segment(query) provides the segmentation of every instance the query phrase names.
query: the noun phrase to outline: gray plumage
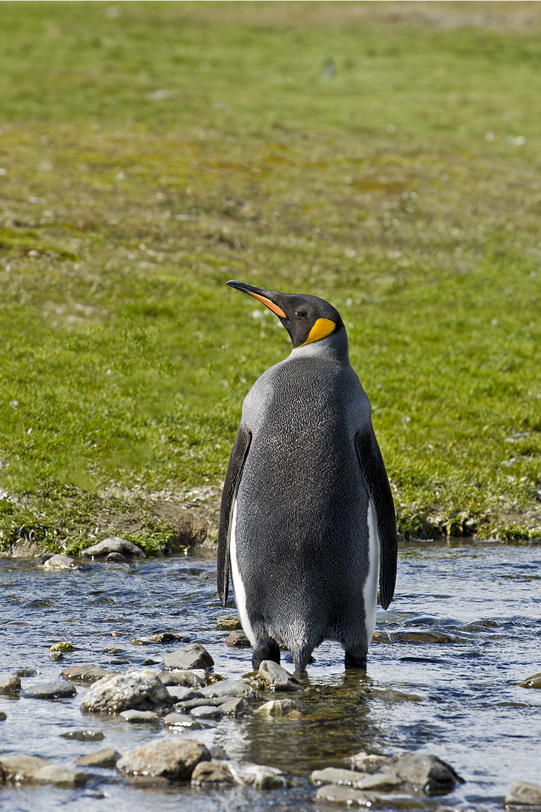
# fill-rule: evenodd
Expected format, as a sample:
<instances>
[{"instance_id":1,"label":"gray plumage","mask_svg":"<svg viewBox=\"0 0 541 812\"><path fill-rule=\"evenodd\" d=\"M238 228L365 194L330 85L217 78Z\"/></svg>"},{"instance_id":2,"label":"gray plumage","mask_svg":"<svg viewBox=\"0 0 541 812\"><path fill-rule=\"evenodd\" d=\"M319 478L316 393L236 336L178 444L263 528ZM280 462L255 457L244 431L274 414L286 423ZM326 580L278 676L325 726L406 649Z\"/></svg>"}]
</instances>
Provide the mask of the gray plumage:
<instances>
[{"instance_id":1,"label":"gray plumage","mask_svg":"<svg viewBox=\"0 0 541 812\"><path fill-rule=\"evenodd\" d=\"M325 639L340 641L346 652L346 665L363 667L374 625L378 572L381 603L386 609L393 596L396 572L397 541L394 508L388 479L371 423L369 401L349 361L347 334L337 310L320 298L268 291L238 282L228 283L258 299L275 311L293 339L291 356L262 373L244 400L240 426L230 460L223 493L218 544L218 592L225 605L231 563L234 590L243 627L252 644L254 668L263 659L280 660L279 646L289 648L297 671L304 671L313 650Z\"/></svg>"}]
</instances>

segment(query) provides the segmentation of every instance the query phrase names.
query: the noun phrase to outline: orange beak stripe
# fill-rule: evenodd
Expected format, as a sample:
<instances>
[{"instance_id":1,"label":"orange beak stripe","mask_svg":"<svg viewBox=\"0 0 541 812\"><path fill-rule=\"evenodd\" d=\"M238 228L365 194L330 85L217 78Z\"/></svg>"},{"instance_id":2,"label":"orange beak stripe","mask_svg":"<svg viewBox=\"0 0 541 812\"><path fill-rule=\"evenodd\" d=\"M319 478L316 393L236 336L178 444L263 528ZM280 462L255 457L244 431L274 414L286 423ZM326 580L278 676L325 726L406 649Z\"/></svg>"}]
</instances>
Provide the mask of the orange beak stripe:
<instances>
[{"instance_id":1,"label":"orange beak stripe","mask_svg":"<svg viewBox=\"0 0 541 812\"><path fill-rule=\"evenodd\" d=\"M257 299L270 309L274 313L281 318L287 318L285 313L279 306L275 304L269 299L263 296L256 293L250 291L246 291L252 296Z\"/></svg>"}]
</instances>

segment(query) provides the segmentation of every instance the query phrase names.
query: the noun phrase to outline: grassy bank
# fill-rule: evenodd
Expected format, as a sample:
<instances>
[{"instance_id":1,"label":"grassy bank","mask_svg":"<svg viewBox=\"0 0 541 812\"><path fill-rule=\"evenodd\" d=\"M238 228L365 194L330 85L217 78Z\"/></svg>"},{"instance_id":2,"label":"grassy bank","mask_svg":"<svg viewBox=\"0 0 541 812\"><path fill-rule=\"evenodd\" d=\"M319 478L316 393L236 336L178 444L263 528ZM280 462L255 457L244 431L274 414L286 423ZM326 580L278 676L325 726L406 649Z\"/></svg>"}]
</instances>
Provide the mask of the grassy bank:
<instances>
[{"instance_id":1,"label":"grassy bank","mask_svg":"<svg viewBox=\"0 0 541 812\"><path fill-rule=\"evenodd\" d=\"M5 3L0 4L0 546L30 535L45 545L75 547L89 537L125 528L125 516L131 513L133 539L165 539L168 527L141 507L147 494L179 498L195 488L218 494L246 391L261 371L288 354L287 335L272 315L224 285L234 277L272 289L316 293L339 307L349 330L352 361L372 402L374 423L393 484L401 532L406 535L471 534L521 540L541 535L540 245L541 185L541 6L533 3L119 3Z\"/></svg>"}]
</instances>

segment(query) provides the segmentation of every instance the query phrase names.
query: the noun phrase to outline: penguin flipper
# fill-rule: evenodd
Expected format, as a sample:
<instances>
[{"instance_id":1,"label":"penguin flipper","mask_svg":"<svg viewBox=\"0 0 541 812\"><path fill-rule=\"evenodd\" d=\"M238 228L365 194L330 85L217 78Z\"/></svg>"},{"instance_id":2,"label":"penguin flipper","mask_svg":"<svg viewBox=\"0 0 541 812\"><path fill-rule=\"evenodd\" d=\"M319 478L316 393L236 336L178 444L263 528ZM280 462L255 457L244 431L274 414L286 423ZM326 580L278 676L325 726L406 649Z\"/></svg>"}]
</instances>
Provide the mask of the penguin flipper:
<instances>
[{"instance_id":1,"label":"penguin flipper","mask_svg":"<svg viewBox=\"0 0 541 812\"><path fill-rule=\"evenodd\" d=\"M378 533L380 538L380 570L379 575L380 601L383 608L387 609L393 598L396 579L398 545L395 512L391 489L383 460L372 426L369 424L355 435L355 445L359 462L370 496L374 505L377 518Z\"/></svg>"},{"instance_id":2,"label":"penguin flipper","mask_svg":"<svg viewBox=\"0 0 541 812\"><path fill-rule=\"evenodd\" d=\"M217 559L217 578L218 592L222 605L225 606L227 600L229 587L229 555L232 511L245 462L251 442L252 434L247 427L241 425L238 431L232 451L229 462L222 494L218 536Z\"/></svg>"}]
</instances>

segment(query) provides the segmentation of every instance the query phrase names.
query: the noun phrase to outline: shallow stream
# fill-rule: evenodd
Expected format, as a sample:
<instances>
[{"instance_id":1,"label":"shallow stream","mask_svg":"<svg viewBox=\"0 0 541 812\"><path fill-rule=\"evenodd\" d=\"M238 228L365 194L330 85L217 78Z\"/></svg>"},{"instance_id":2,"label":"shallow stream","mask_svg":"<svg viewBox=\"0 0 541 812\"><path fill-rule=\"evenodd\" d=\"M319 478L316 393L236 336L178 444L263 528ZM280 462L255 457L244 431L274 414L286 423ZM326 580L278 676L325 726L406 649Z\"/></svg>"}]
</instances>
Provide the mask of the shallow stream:
<instances>
[{"instance_id":1,"label":"shallow stream","mask_svg":"<svg viewBox=\"0 0 541 812\"><path fill-rule=\"evenodd\" d=\"M138 812L180 809L210 812L244 810L329 810L329 805L313 803L314 789L306 780L311 770L328 766L348 766L346 759L360 750L390 755L403 749L431 753L450 763L466 781L453 794L426 802L428 808L452 806L458 809L501 810L507 790L518 780L541 783L541 690L522 688L517 683L541 671L541 547L461 542L449 544L420 543L401 546L396 597L387 613L378 609L376 638L371 646L366 676L344 671L342 650L336 644L325 644L315 652L316 662L308 667L307 689L298 701L300 719L226 718L207 730L181 734L223 748L230 758L279 767L300 779L295 787L262 793L251 789L193 790L182 784L165 789L139 788L117 778L113 770L93 769L93 777L83 789L0 786L0 808L9 812L68 809L89 811L108 810ZM79 685L74 699L50 701L24 697L24 688L59 676L61 669L73 665L94 663L122 671L152 662L158 669L164 654L185 644L139 645L131 641L165 632L186 635L186 641L203 643L215 660L215 673L236 677L250 671L250 650L226 647L227 632L217 631L216 619L224 613L215 594L215 561L199 551L183 557L149 559L133 564L95 564L81 571L47 571L34 562L0 558L1 623L0 628L0 680L24 668L34 675L22 677L23 693L19 699L0 698L0 709L8 715L0 724L0 752L37 755L72 768L77 757L111 746L122 753L157 736L170 735L159 729L131 725L115 717L82 716L78 707L87 688ZM61 733L92 727L106 734L102 743L64 739ZM50 659L50 645L69 640L77 649L56 662Z\"/></svg>"}]
</instances>

